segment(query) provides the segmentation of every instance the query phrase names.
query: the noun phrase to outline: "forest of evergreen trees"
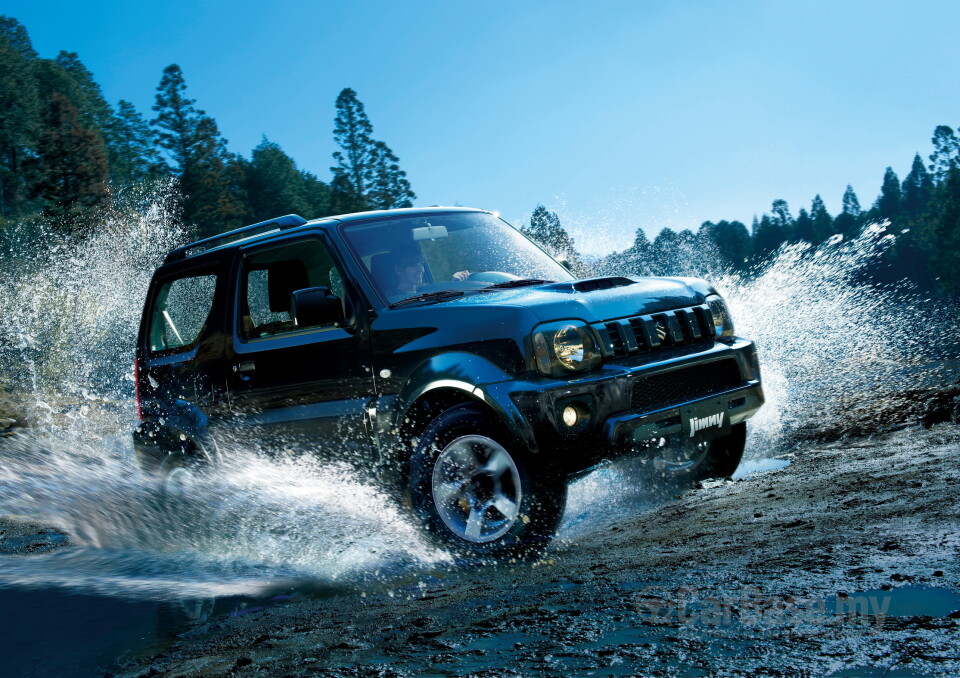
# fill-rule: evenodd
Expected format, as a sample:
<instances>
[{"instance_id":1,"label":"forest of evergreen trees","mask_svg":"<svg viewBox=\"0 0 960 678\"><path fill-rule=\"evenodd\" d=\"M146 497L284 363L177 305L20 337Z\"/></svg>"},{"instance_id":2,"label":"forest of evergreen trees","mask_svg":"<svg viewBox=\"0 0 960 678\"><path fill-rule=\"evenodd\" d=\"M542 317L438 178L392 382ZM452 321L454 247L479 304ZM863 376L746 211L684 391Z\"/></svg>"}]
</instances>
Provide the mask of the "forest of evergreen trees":
<instances>
[{"instance_id":1,"label":"forest of evergreen trees","mask_svg":"<svg viewBox=\"0 0 960 678\"><path fill-rule=\"evenodd\" d=\"M952 295L960 291L960 134L944 124L934 130L929 166L916 153L910 171L902 182L890 166L885 171L879 195L869 209L864 209L850 184L842 195L842 211L835 216L830 215L820 194L814 197L809 210L802 207L794 218L786 200L773 200L770 213L754 219L751 228L738 221L704 222L695 234L690 228L678 232L664 227L651 242L642 228L637 230L632 246L620 252L613 252L588 266L576 249L575 242L564 229L557 214L538 204L529 224L520 229L579 274L621 274L629 272L645 275L703 275L708 264L749 276L783 244L804 243L816 246L832 238L855 238L867 224L884 224L887 232L896 236L895 244L871 261L865 274L875 283L882 284L906 280L925 293Z\"/></svg>"},{"instance_id":2,"label":"forest of evergreen trees","mask_svg":"<svg viewBox=\"0 0 960 678\"><path fill-rule=\"evenodd\" d=\"M355 91L346 88L337 96L334 138L339 146L329 183L299 168L279 145L264 138L247 158L230 152L214 118L196 106L196 101L188 96L185 75L177 64L165 68L160 79L150 120L145 118L130 102L121 100L114 106L105 100L100 87L76 54L62 51L53 59L39 58L24 27L13 18L0 16L0 227L35 215L54 220L74 236L95 221L90 214L108 205L118 189L147 182L177 180L182 198L179 217L201 237L290 212L310 218L345 212L411 206L415 196L394 152L383 142L373 138L373 128Z\"/></svg>"},{"instance_id":3,"label":"forest of evergreen trees","mask_svg":"<svg viewBox=\"0 0 960 678\"><path fill-rule=\"evenodd\" d=\"M396 156L385 142L373 138L373 128L356 93L347 87L336 98L333 134L337 147L329 182L305 171L277 144L265 138L246 158L229 151L215 120L188 97L184 72L172 64L161 73L150 117L144 117L129 101L107 102L97 81L75 53L61 51L54 59L39 58L24 27L13 18L0 16L0 231L18 222L39 216L58 223L66 237L83 237L96 211L106 208L123 187L175 180L180 188L179 217L201 237L289 212L310 218L356 211L410 206L416 197ZM687 253L711 251L723 266L746 275L784 243L805 242L815 245L837 235L852 237L867 223L885 221L898 240L872 266L871 275L878 283L909 279L924 291L951 294L960 290L960 134L943 124L934 130L928 164L918 153L903 181L888 166L878 196L869 208L863 208L851 185L845 188L840 214L830 215L820 194L794 216L785 200L774 200L769 212L755 219L750 228L738 221L704 222L697 231L664 229L650 242L641 228L632 246L587 266L556 214L538 205L523 230L580 273L634 272L648 274L684 273L676 267Z\"/></svg>"}]
</instances>

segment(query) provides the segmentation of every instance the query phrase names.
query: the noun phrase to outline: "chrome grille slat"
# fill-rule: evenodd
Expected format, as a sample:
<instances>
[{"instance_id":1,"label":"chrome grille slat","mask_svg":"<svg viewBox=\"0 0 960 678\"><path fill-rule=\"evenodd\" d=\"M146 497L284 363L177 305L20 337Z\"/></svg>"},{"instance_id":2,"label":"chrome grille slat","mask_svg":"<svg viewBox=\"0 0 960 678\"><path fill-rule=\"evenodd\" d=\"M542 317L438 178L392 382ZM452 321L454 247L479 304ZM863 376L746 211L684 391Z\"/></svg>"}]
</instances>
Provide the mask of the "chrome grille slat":
<instances>
[{"instance_id":1,"label":"chrome grille slat","mask_svg":"<svg viewBox=\"0 0 960 678\"><path fill-rule=\"evenodd\" d=\"M705 304L679 309L618 319L592 325L603 340L602 352L605 358L614 358L640 354L673 346L680 346L713 339L714 335L711 316Z\"/></svg>"}]
</instances>

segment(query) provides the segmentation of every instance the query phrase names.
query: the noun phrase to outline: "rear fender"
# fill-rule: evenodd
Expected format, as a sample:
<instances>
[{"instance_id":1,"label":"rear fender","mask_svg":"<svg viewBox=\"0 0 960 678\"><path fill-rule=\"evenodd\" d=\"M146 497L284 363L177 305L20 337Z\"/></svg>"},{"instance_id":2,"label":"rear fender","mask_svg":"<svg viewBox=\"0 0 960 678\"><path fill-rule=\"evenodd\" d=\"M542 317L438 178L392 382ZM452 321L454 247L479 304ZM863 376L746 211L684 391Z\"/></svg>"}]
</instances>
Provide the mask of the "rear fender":
<instances>
[{"instance_id":1,"label":"rear fender","mask_svg":"<svg viewBox=\"0 0 960 678\"><path fill-rule=\"evenodd\" d=\"M182 400L178 400L160 416L152 417L142 422L135 430L133 435L135 452L142 469L149 471L157 471L167 456L179 454L194 457L201 462L211 464L220 462L219 450L209 432L207 415L194 405Z\"/></svg>"}]
</instances>

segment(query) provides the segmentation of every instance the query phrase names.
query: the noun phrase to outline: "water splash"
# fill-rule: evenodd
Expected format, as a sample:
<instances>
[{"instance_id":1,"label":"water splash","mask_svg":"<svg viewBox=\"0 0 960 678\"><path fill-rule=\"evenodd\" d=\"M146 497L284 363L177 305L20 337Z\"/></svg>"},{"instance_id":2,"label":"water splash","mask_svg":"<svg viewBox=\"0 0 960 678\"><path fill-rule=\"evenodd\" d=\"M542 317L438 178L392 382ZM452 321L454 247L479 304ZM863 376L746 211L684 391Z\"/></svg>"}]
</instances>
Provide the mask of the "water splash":
<instances>
[{"instance_id":1,"label":"water splash","mask_svg":"<svg viewBox=\"0 0 960 678\"><path fill-rule=\"evenodd\" d=\"M27 220L10 227L6 237L0 278L0 371L5 389L33 394L25 403L33 420L45 427L66 431L73 428L76 440L83 440L84 429L94 422L87 415L94 404L113 405L113 410L122 409L132 394L132 358L142 301L153 271L168 250L185 239L185 232L175 220L174 186L166 184L130 188L119 195L113 208L92 218L87 230L90 235L81 241L65 237L62 225L51 221ZM117 416L107 423L98 417L96 423L115 429Z\"/></svg>"},{"instance_id":2,"label":"water splash","mask_svg":"<svg viewBox=\"0 0 960 678\"><path fill-rule=\"evenodd\" d=\"M234 453L211 474L197 478L187 492L164 494L153 480L140 474L123 444L91 453L71 449L50 435L20 435L3 445L4 464L0 476L0 513L26 515L61 526L79 548L29 559L0 560L0 582L23 586L64 585L114 595L169 597L253 593L288 582L346 583L448 560L446 554L430 547L394 503L344 466L322 464L308 454L296 459L271 459L255 453Z\"/></svg>"},{"instance_id":3,"label":"water splash","mask_svg":"<svg viewBox=\"0 0 960 678\"><path fill-rule=\"evenodd\" d=\"M935 384L945 362L960 356L960 325L955 310L920 295L908 284L879 285L871 281L866 271L896 239L885 224L869 224L858 237L845 240L838 234L816 248L805 243L784 245L750 276L722 275L713 281L730 305L738 333L754 340L758 347L768 403L753 421L753 447L777 447L790 442L790 434L798 428L825 424L858 406L871 407L906 388Z\"/></svg>"},{"instance_id":4,"label":"water splash","mask_svg":"<svg viewBox=\"0 0 960 678\"><path fill-rule=\"evenodd\" d=\"M90 235L81 242L66 240L53 222L20 223L7 233L0 281L0 390L12 392L32 424L31 432L0 442L0 514L22 514L63 527L77 548L28 559L0 559L0 585L34 586L57 585L115 595L166 597L252 593L281 580L342 581L449 559L446 554L430 549L389 499L344 468L319 464L310 457L275 460L241 449L215 474L201 479L194 494L161 501L155 481L140 474L133 458L130 433L137 423L133 402L132 361L142 305L152 273L168 251L187 239L175 218L173 186L135 189L120 197L116 207L90 224Z\"/></svg>"},{"instance_id":5,"label":"water splash","mask_svg":"<svg viewBox=\"0 0 960 678\"><path fill-rule=\"evenodd\" d=\"M792 434L802 427L823 426L842 414L862 406L868 408L909 386L934 385L945 361L955 360L960 354L960 321L954 308L936 304L914 291L909 284L877 285L867 271L897 239L885 223L867 225L859 236L847 240L838 234L816 247L806 243L786 244L746 275L724 270L715 247L698 237L682 243L665 261L624 252L605 260L604 274L653 274L703 277L712 282L730 306L738 334L756 341L760 357L767 404L751 422L747 456L766 456L790 444Z\"/></svg>"},{"instance_id":6,"label":"water splash","mask_svg":"<svg viewBox=\"0 0 960 678\"><path fill-rule=\"evenodd\" d=\"M55 523L69 532L74 548L28 559L0 558L0 586L69 586L111 595L174 597L252 593L304 578L324 582L354 581L449 561L447 555L429 548L390 500L346 469L317 463L309 458L270 459L243 449L213 476L202 479L196 493L160 502L154 483L140 475L132 458L129 433L135 425L131 360L143 299L153 270L170 248L182 244L186 235L173 217L171 188L131 190L114 210L98 221L83 244L62 244L54 225L42 222L19 225L7 232L0 283L0 388L17 392L34 423L33 433L0 442L0 514L25 514ZM935 310L923 299L902 288L879 288L866 282L861 272L893 239L878 225L852 241L832 240L818 247L787 245L751 276L711 276L731 305L739 332L758 341L769 403L753 422L748 454L761 458L789 438L790 430L859 393L897 387L897 380L956 349L957 321L945 314L931 322ZM612 507L633 512L657 493L629 493L629 470L617 467L589 477L574 486L561 537L574 538L598 522L590 517ZM690 256L684 260L712 261L712 257Z\"/></svg>"}]
</instances>

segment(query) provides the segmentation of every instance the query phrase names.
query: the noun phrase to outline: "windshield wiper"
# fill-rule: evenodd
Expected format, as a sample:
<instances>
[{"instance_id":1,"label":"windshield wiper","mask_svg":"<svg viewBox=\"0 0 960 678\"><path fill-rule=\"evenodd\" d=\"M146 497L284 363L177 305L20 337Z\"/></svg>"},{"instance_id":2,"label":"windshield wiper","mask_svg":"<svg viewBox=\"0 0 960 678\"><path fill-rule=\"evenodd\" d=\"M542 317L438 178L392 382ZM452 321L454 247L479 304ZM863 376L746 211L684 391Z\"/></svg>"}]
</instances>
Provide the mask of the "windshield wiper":
<instances>
[{"instance_id":1,"label":"windshield wiper","mask_svg":"<svg viewBox=\"0 0 960 678\"><path fill-rule=\"evenodd\" d=\"M425 293L404 299L390 304L390 308L392 308L413 303L429 301L437 301L442 299L463 296L464 292L456 290L443 290Z\"/></svg>"},{"instance_id":2,"label":"windshield wiper","mask_svg":"<svg viewBox=\"0 0 960 678\"><path fill-rule=\"evenodd\" d=\"M550 283L555 281L530 278L528 279L520 279L507 281L493 284L481 289L483 290L502 289Z\"/></svg>"}]
</instances>

